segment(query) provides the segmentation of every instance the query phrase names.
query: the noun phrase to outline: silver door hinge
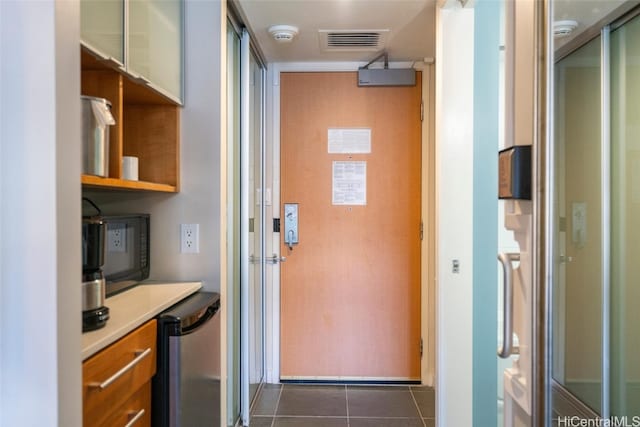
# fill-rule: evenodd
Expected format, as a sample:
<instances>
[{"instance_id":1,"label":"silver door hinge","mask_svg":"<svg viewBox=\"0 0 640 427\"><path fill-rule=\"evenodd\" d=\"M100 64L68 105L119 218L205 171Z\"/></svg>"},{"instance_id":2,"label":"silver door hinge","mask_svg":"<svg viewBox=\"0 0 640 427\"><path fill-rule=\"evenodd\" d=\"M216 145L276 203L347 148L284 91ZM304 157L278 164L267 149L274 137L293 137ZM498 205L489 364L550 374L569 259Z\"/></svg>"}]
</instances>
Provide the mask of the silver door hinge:
<instances>
[{"instance_id":1,"label":"silver door hinge","mask_svg":"<svg viewBox=\"0 0 640 427\"><path fill-rule=\"evenodd\" d=\"M421 123L424 119L424 102L425 101L421 100L420 111L420 113Z\"/></svg>"},{"instance_id":2,"label":"silver door hinge","mask_svg":"<svg viewBox=\"0 0 640 427\"><path fill-rule=\"evenodd\" d=\"M421 337L420 342L420 355L422 358L423 352L423 340Z\"/></svg>"},{"instance_id":3,"label":"silver door hinge","mask_svg":"<svg viewBox=\"0 0 640 427\"><path fill-rule=\"evenodd\" d=\"M424 226L423 222L421 222L420 227L420 240L423 240L424 236Z\"/></svg>"}]
</instances>

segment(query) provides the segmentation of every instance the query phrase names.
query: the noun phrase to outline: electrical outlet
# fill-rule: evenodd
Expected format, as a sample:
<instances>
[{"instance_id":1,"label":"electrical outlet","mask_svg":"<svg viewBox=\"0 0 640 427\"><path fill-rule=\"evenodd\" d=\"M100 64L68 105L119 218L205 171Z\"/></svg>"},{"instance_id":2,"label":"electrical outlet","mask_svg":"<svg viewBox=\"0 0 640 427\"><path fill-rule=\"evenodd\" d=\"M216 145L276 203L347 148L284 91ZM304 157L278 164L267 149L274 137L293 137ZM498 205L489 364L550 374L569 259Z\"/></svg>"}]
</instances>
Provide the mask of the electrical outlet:
<instances>
[{"instance_id":1,"label":"electrical outlet","mask_svg":"<svg viewBox=\"0 0 640 427\"><path fill-rule=\"evenodd\" d=\"M107 236L108 243L107 248L108 252L117 253L122 253L126 252L126 239L127 233L126 224L120 223L113 223L108 225Z\"/></svg>"},{"instance_id":2,"label":"electrical outlet","mask_svg":"<svg viewBox=\"0 0 640 427\"><path fill-rule=\"evenodd\" d=\"M181 253L199 253L199 224L181 224Z\"/></svg>"}]
</instances>

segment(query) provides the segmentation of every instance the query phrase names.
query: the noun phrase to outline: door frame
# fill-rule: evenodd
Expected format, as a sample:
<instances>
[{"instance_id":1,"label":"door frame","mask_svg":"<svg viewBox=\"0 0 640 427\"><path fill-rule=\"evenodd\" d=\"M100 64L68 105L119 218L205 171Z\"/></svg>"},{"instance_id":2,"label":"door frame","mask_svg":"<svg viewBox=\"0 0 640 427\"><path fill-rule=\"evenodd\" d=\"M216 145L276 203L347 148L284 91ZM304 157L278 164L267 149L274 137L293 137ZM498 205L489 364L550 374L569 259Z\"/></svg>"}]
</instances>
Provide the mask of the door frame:
<instances>
[{"instance_id":1,"label":"door frame","mask_svg":"<svg viewBox=\"0 0 640 427\"><path fill-rule=\"evenodd\" d=\"M423 119L422 124L422 174L421 199L424 237L421 246L421 334L423 341L423 355L421 361L421 380L424 385L434 386L436 373L435 353L436 313L436 261L435 156L435 76L433 63L391 62L391 67L411 67L422 72ZM267 166L265 188L272 193L271 202L266 205L266 224L273 224L273 218L280 218L280 72L334 72L355 71L366 62L312 62L306 63L290 62L270 64L267 73L266 96L266 148ZM266 362L265 383L280 383L280 271L279 264L267 266L266 277L266 305L265 320L266 332L265 341ZM266 233L266 253L280 255L280 234L273 232L273 227L267 226Z\"/></svg>"}]
</instances>

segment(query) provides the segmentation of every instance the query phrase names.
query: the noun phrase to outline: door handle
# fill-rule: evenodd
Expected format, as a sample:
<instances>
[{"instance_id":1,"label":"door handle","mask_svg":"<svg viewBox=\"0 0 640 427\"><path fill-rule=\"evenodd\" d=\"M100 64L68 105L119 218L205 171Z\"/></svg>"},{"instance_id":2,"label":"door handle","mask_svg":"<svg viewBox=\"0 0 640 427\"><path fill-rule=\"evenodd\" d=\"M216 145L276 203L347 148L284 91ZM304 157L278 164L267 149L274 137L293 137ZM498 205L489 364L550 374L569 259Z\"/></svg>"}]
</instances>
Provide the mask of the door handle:
<instances>
[{"instance_id":1,"label":"door handle","mask_svg":"<svg viewBox=\"0 0 640 427\"><path fill-rule=\"evenodd\" d=\"M145 413L145 409L142 409L136 412L132 411L129 416L131 418L125 426L126 427L132 427L143 417Z\"/></svg>"},{"instance_id":2,"label":"door handle","mask_svg":"<svg viewBox=\"0 0 640 427\"><path fill-rule=\"evenodd\" d=\"M265 263L274 265L286 261L286 257L280 257L276 254L274 254L270 257L266 257L265 259ZM261 258L251 255L249 258L249 262L252 264L260 264L261 260Z\"/></svg>"},{"instance_id":3,"label":"door handle","mask_svg":"<svg viewBox=\"0 0 640 427\"><path fill-rule=\"evenodd\" d=\"M106 63L111 67L123 71L127 71L123 63L111 56L102 54L99 50L94 48L89 44L85 42L81 41L81 45L85 48L91 51L92 55L97 56L98 60Z\"/></svg>"},{"instance_id":4,"label":"door handle","mask_svg":"<svg viewBox=\"0 0 640 427\"><path fill-rule=\"evenodd\" d=\"M267 256L266 261L268 264L273 264L273 265L284 262L286 261L286 257L280 257L276 254L274 254L270 257L268 257Z\"/></svg>"},{"instance_id":5,"label":"door handle","mask_svg":"<svg viewBox=\"0 0 640 427\"><path fill-rule=\"evenodd\" d=\"M152 350L151 348L148 348L143 351L141 350L134 351L136 356L133 360L123 367L109 378L101 383L93 382L88 384L89 387L94 388L99 388L100 390L104 390L121 377L126 373L132 369L146 357L151 354Z\"/></svg>"},{"instance_id":6,"label":"door handle","mask_svg":"<svg viewBox=\"0 0 640 427\"><path fill-rule=\"evenodd\" d=\"M285 243L288 247L289 251L293 251L293 246L299 244L298 233L298 203L284 203L284 239Z\"/></svg>"},{"instance_id":7,"label":"door handle","mask_svg":"<svg viewBox=\"0 0 640 427\"><path fill-rule=\"evenodd\" d=\"M293 229L290 229L287 234L287 238L288 238L286 242L290 251L294 250L293 249L294 239L295 233Z\"/></svg>"},{"instance_id":8,"label":"door handle","mask_svg":"<svg viewBox=\"0 0 640 427\"><path fill-rule=\"evenodd\" d=\"M502 345L498 347L497 355L502 358L507 358L514 354L519 354L519 348L513 346L513 267L512 262L520 260L520 253L499 253L498 258L502 266L504 276L503 285L503 322Z\"/></svg>"},{"instance_id":9,"label":"door handle","mask_svg":"<svg viewBox=\"0 0 640 427\"><path fill-rule=\"evenodd\" d=\"M560 254L559 259L560 264L563 264L570 263L573 261L573 257Z\"/></svg>"}]
</instances>

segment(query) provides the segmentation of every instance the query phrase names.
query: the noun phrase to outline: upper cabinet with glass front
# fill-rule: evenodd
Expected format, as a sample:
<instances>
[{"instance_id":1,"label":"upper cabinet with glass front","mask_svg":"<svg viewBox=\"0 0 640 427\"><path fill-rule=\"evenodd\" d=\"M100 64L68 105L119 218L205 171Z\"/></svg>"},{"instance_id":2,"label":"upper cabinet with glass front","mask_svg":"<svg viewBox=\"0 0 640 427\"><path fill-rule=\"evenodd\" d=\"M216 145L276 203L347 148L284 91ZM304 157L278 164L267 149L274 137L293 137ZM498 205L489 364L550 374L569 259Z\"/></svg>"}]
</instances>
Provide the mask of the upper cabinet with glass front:
<instances>
[{"instance_id":1,"label":"upper cabinet with glass front","mask_svg":"<svg viewBox=\"0 0 640 427\"><path fill-rule=\"evenodd\" d=\"M139 83L147 86L179 104L182 102L182 76L183 6L181 0L81 0L81 38L84 45L97 56L114 67L119 69Z\"/></svg>"},{"instance_id":2,"label":"upper cabinet with glass front","mask_svg":"<svg viewBox=\"0 0 640 427\"><path fill-rule=\"evenodd\" d=\"M81 38L84 45L97 54L104 60L110 60L113 65L121 67L124 65L124 12L124 0L82 0L80 7L81 13Z\"/></svg>"},{"instance_id":3,"label":"upper cabinet with glass front","mask_svg":"<svg viewBox=\"0 0 640 427\"><path fill-rule=\"evenodd\" d=\"M140 76L142 80L175 97L181 99L182 80L181 75L182 65L182 0L129 0L128 39L129 44L127 69L134 76Z\"/></svg>"}]
</instances>

